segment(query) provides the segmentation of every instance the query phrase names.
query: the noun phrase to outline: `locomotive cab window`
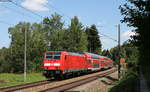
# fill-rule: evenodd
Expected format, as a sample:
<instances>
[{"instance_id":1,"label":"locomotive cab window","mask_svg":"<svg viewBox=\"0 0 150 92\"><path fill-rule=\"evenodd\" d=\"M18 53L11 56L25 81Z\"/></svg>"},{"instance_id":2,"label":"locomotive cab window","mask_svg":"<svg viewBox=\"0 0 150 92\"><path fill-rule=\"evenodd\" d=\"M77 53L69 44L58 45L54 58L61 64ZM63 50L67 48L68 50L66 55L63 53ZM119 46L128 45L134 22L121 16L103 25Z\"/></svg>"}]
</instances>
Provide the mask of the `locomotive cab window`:
<instances>
[{"instance_id":1,"label":"locomotive cab window","mask_svg":"<svg viewBox=\"0 0 150 92\"><path fill-rule=\"evenodd\" d=\"M60 60L61 54L62 53L47 53L46 55L46 59L49 60Z\"/></svg>"},{"instance_id":2,"label":"locomotive cab window","mask_svg":"<svg viewBox=\"0 0 150 92\"><path fill-rule=\"evenodd\" d=\"M54 59L56 60L60 60L60 57L61 53L54 53Z\"/></svg>"},{"instance_id":3,"label":"locomotive cab window","mask_svg":"<svg viewBox=\"0 0 150 92\"><path fill-rule=\"evenodd\" d=\"M47 53L46 55L46 59L51 60L52 58L52 53Z\"/></svg>"}]
</instances>

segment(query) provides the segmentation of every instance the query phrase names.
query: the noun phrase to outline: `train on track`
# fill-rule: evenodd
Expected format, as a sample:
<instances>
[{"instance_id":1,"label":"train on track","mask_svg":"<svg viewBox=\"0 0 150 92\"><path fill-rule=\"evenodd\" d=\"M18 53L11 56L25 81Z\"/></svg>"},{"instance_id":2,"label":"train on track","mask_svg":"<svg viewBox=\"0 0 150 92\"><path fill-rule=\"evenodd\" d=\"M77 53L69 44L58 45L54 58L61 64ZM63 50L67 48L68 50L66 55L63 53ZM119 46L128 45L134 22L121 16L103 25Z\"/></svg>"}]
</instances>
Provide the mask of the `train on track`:
<instances>
[{"instance_id":1,"label":"train on track","mask_svg":"<svg viewBox=\"0 0 150 92\"><path fill-rule=\"evenodd\" d=\"M47 51L45 54L43 62L43 69L44 67L43 75L47 78L61 78L70 76L75 75L77 75L85 73L93 72L98 71L103 69L107 69L113 67L113 61L109 58L95 54L86 52L77 53L64 51Z\"/></svg>"}]
</instances>

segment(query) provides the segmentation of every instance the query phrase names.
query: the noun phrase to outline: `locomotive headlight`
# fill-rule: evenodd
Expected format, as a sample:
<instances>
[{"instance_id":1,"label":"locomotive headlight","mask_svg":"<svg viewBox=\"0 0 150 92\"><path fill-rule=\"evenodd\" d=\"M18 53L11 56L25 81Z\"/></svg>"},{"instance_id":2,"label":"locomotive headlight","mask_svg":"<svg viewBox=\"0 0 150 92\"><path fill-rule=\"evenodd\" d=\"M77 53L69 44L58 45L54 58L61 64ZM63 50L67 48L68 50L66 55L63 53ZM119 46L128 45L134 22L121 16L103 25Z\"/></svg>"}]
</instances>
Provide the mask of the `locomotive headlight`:
<instances>
[{"instance_id":1,"label":"locomotive headlight","mask_svg":"<svg viewBox=\"0 0 150 92\"><path fill-rule=\"evenodd\" d=\"M54 63L54 66L60 66L60 63Z\"/></svg>"},{"instance_id":2,"label":"locomotive headlight","mask_svg":"<svg viewBox=\"0 0 150 92\"><path fill-rule=\"evenodd\" d=\"M44 66L50 66L52 64L49 63L45 63Z\"/></svg>"},{"instance_id":3,"label":"locomotive headlight","mask_svg":"<svg viewBox=\"0 0 150 92\"><path fill-rule=\"evenodd\" d=\"M44 66L60 66L60 63L45 63Z\"/></svg>"}]
</instances>

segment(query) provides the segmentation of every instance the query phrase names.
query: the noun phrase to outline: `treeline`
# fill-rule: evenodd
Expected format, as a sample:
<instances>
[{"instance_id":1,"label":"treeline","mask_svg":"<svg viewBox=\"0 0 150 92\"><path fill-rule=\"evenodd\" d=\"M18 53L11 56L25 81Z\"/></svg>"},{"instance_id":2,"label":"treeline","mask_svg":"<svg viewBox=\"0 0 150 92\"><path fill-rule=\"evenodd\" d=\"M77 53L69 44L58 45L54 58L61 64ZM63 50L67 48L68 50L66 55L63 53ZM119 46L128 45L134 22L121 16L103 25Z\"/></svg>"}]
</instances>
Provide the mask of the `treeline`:
<instances>
[{"instance_id":1,"label":"treeline","mask_svg":"<svg viewBox=\"0 0 150 92\"><path fill-rule=\"evenodd\" d=\"M125 17L122 20L122 22L127 23L127 25L136 28L132 31L136 33L136 35L132 36L132 40L130 40L134 45L138 47L140 54L140 56L139 61L140 59L139 65L141 65L141 67L149 66L150 64L149 59L150 61L150 55L149 57L150 53L150 35L149 37L150 33L150 0L127 0L127 3L123 4L125 5L120 6L120 8L121 14Z\"/></svg>"},{"instance_id":2,"label":"treeline","mask_svg":"<svg viewBox=\"0 0 150 92\"><path fill-rule=\"evenodd\" d=\"M140 74L143 73L145 78L146 78L149 88L150 86L150 66L150 61L149 63L150 57L150 0L126 0L127 2L119 8L121 12L121 13L124 17L122 20L122 22L127 23L127 25L134 28L133 33L134 31L136 35L133 35L131 38L130 43L137 47L139 54L135 57L136 59L138 55L138 62L135 64L131 64L129 65L133 68L129 70L128 73L124 76L123 77L116 86L112 88L109 92L136 92L140 90L138 88L139 86ZM136 67L136 69L132 69L135 67ZM123 90L121 90L125 88L127 89ZM135 51L134 53L136 53ZM138 86L136 85L138 84Z\"/></svg>"},{"instance_id":3,"label":"treeline","mask_svg":"<svg viewBox=\"0 0 150 92\"><path fill-rule=\"evenodd\" d=\"M85 51L106 56L112 59L116 62L117 65L118 61L118 48L117 46L109 50L102 50L101 48L102 46L97 28L94 24L89 27L85 27L79 20L76 16L71 19L71 21L70 25L66 26L65 25L65 21L62 20L62 16L56 13L55 13L48 17L44 18L40 23L35 23L21 22L16 25L16 26L8 28L9 36L11 40L9 48L5 48L0 49L0 72L13 73L22 73L24 69L24 56L25 36L25 32L26 30L27 38L27 71L30 72L38 72L42 70L42 62L45 51L50 50L64 50L68 51L75 52ZM138 48L131 43L129 42L125 42L121 47L121 57L125 58L127 62L136 63L137 60L139 55L138 52Z\"/></svg>"},{"instance_id":4,"label":"treeline","mask_svg":"<svg viewBox=\"0 0 150 92\"><path fill-rule=\"evenodd\" d=\"M126 41L121 45L120 50L120 57L125 59L125 62L129 65L137 65L139 62L139 52L138 47L133 44L128 40ZM115 61L115 64L118 64L118 60L119 62L118 58L119 54L118 53L118 46L116 46L114 47L109 50L103 50L101 54L101 55L106 56L110 58L114 61Z\"/></svg>"},{"instance_id":5,"label":"treeline","mask_svg":"<svg viewBox=\"0 0 150 92\"><path fill-rule=\"evenodd\" d=\"M45 51L50 50L63 50L75 52L81 51L85 51L94 53L99 54L101 53L101 43L96 26L94 24L89 27L85 27L79 20L76 16L71 19L71 24L66 27L65 25L65 21L62 20L62 16L56 13L55 13L48 17L44 18L42 22L38 23L34 23L22 22L18 23L16 26L8 28L9 32L9 36L11 40L9 48L5 48L0 49L0 72L15 73L22 73L24 69L24 55L25 31L27 35L27 71L30 72L37 72L42 70L42 62L44 54Z\"/></svg>"}]
</instances>

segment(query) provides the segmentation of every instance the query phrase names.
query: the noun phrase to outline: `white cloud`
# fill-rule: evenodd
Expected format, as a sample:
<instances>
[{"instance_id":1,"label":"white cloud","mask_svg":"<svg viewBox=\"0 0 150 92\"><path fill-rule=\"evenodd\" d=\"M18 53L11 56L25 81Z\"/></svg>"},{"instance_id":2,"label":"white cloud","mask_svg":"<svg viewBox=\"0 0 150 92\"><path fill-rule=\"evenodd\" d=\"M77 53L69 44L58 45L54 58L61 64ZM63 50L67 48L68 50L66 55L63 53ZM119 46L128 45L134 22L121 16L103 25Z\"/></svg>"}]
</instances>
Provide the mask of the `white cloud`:
<instances>
[{"instance_id":1,"label":"white cloud","mask_svg":"<svg viewBox=\"0 0 150 92\"><path fill-rule=\"evenodd\" d=\"M28 9L38 11L48 11L50 9L44 6L44 5L48 3L48 0L26 0L20 4L22 5L22 6Z\"/></svg>"},{"instance_id":2,"label":"white cloud","mask_svg":"<svg viewBox=\"0 0 150 92\"><path fill-rule=\"evenodd\" d=\"M130 36L135 35L135 33L131 31L125 31L127 32L123 32L121 36L123 39L130 39Z\"/></svg>"}]
</instances>

